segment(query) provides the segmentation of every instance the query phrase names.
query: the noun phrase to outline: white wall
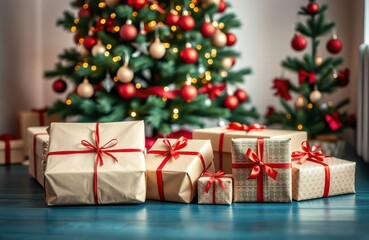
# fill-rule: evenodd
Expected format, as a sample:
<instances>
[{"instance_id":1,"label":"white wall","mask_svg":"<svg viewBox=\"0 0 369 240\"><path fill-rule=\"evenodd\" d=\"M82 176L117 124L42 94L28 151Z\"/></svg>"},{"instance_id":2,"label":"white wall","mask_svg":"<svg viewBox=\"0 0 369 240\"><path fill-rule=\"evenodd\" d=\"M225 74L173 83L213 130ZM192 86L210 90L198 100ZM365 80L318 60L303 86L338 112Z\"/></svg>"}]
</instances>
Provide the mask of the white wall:
<instances>
[{"instance_id":1,"label":"white wall","mask_svg":"<svg viewBox=\"0 0 369 240\"><path fill-rule=\"evenodd\" d=\"M0 1L0 124L0 133L17 131L15 116L16 110L49 105L57 98L65 98L51 91L51 81L43 81L43 70L52 68L63 48L73 45L73 35L66 32L60 27L55 27L56 19L62 16L63 11L70 8L69 4L72 0L13 0L11 1ZM244 87L252 97L253 103L263 115L268 104L275 103L277 99L272 96L272 79L281 74L280 62L287 56L300 56L290 49L290 41L293 35L298 10L300 6L306 4L307 0L232 0L233 8L244 24L242 29L234 32L238 35L238 43L236 47L242 53L243 58L238 60L237 67L249 66L253 68L254 74L248 77ZM322 0L330 5L327 18L337 23L339 36L344 44L344 49L340 55L345 58L345 63L352 71L351 83L349 87L334 94L333 99L337 99L343 96L351 96L353 101L349 108L350 112L355 110L355 84L358 61L357 52L358 46L363 40L363 0ZM319 54L324 57L326 53L323 43ZM284 74L292 80L297 80L293 74Z\"/></svg>"}]
</instances>

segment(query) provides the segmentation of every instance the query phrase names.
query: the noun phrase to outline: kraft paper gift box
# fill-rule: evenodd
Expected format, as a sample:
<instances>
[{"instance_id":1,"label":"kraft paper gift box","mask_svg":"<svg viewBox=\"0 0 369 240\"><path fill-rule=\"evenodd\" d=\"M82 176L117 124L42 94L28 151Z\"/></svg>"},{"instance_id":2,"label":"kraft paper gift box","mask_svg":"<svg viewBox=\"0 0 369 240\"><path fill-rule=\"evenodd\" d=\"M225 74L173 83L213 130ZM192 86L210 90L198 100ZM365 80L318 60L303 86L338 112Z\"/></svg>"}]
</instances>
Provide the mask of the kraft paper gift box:
<instances>
[{"instance_id":1,"label":"kraft paper gift box","mask_svg":"<svg viewBox=\"0 0 369 240\"><path fill-rule=\"evenodd\" d=\"M219 171L215 173L207 171L198 179L198 204L226 204L231 205L233 200L233 182L232 175L223 173L223 171Z\"/></svg>"},{"instance_id":2,"label":"kraft paper gift box","mask_svg":"<svg viewBox=\"0 0 369 240\"><path fill-rule=\"evenodd\" d=\"M213 171L213 153L210 141L208 140L189 140L186 138L182 137L178 139L163 139L159 138L148 152L146 159L147 183L147 199L166 201L185 203L190 203L196 195L197 189L197 180L206 169Z\"/></svg>"},{"instance_id":3,"label":"kraft paper gift box","mask_svg":"<svg viewBox=\"0 0 369 240\"><path fill-rule=\"evenodd\" d=\"M293 199L298 201L310 199L326 197L351 193L355 193L355 173L356 163L349 161L330 157L321 152L320 149L313 151L311 150L309 145L306 141L303 145L304 150L295 152L292 153L293 160L292 161L292 175L293 189L292 193ZM310 150L310 158L308 153Z\"/></svg>"},{"instance_id":4,"label":"kraft paper gift box","mask_svg":"<svg viewBox=\"0 0 369 240\"><path fill-rule=\"evenodd\" d=\"M97 123L52 123L50 129L50 135L49 150L45 173L45 197L48 205L102 204L137 203L145 202L146 192L145 165L144 149L145 145L144 125L143 121L133 121L131 122Z\"/></svg>"},{"instance_id":5,"label":"kraft paper gift box","mask_svg":"<svg viewBox=\"0 0 369 240\"><path fill-rule=\"evenodd\" d=\"M24 143L23 140L17 139L11 134L2 134L4 135L0 135L0 165L7 165L19 163L22 163L24 159L23 150Z\"/></svg>"},{"instance_id":6,"label":"kraft paper gift box","mask_svg":"<svg viewBox=\"0 0 369 240\"><path fill-rule=\"evenodd\" d=\"M17 116L18 120L20 135L21 138L24 142L24 156L28 156L29 152L29 148L27 138L28 135L27 130L29 127L44 126L48 126L53 122L63 122L63 121L58 114L51 115L47 115L47 108L43 108L45 109L36 109L20 111L17 112Z\"/></svg>"},{"instance_id":7,"label":"kraft paper gift box","mask_svg":"<svg viewBox=\"0 0 369 240\"><path fill-rule=\"evenodd\" d=\"M291 161L291 140L261 138L255 139L232 139L232 170L234 181L234 202L292 202Z\"/></svg>"},{"instance_id":8,"label":"kraft paper gift box","mask_svg":"<svg viewBox=\"0 0 369 240\"><path fill-rule=\"evenodd\" d=\"M28 138L27 138L29 149L29 174L38 181L41 186L45 185L44 184L44 175L46 155L48 150L49 136L47 132L47 127L31 127L27 129L28 133Z\"/></svg>"},{"instance_id":9,"label":"kraft paper gift box","mask_svg":"<svg viewBox=\"0 0 369 240\"><path fill-rule=\"evenodd\" d=\"M236 138L260 138L283 139L291 138L291 147L292 151L299 150L301 142L307 140L307 132L301 131L278 130L274 129L263 129L260 125L256 124L249 126L243 124L237 123L232 123L225 127L219 127L202 129L198 129L193 131L193 139L210 139L213 147L214 155L215 171L222 170L229 174L232 173L231 141L231 139Z\"/></svg>"}]
</instances>

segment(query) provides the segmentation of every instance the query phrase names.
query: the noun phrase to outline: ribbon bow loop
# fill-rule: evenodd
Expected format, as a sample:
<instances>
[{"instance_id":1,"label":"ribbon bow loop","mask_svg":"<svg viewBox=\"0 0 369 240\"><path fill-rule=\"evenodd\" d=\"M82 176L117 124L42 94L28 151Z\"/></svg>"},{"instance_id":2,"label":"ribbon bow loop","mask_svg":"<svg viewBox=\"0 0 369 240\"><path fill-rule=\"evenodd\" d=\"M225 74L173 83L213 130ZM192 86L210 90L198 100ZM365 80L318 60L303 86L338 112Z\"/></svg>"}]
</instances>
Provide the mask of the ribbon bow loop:
<instances>
[{"instance_id":1,"label":"ribbon bow loop","mask_svg":"<svg viewBox=\"0 0 369 240\"><path fill-rule=\"evenodd\" d=\"M312 72L308 72L304 70L303 71L302 69L298 71L298 75L299 83L301 84L307 80L309 84L315 84L316 82L316 73Z\"/></svg>"},{"instance_id":2,"label":"ribbon bow loop","mask_svg":"<svg viewBox=\"0 0 369 240\"><path fill-rule=\"evenodd\" d=\"M178 159L180 155L177 151L182 149L186 147L188 143L188 139L182 136L176 142L172 144L170 143L169 139L164 139L163 142L168 148L168 150L164 153L160 155L166 156L169 155L175 159Z\"/></svg>"},{"instance_id":3,"label":"ribbon bow loop","mask_svg":"<svg viewBox=\"0 0 369 240\"><path fill-rule=\"evenodd\" d=\"M15 139L15 135L14 135L10 133L8 133L0 135L0 140L6 141L13 140Z\"/></svg>"},{"instance_id":4,"label":"ribbon bow loop","mask_svg":"<svg viewBox=\"0 0 369 240\"><path fill-rule=\"evenodd\" d=\"M211 185L216 183L216 181L218 181L220 185L224 190L226 187L224 183L221 178L221 177L225 175L225 172L222 170L217 171L219 172L214 173L207 170L206 169L203 175L203 176L210 177L208 181L205 189L205 193L208 193L210 189Z\"/></svg>"},{"instance_id":5,"label":"ribbon bow loop","mask_svg":"<svg viewBox=\"0 0 369 240\"><path fill-rule=\"evenodd\" d=\"M317 145L315 145L312 147L311 147L309 142L307 141L305 141L301 143L301 147L303 151L294 151L291 156L292 158L292 160L297 160L299 164L303 164L305 161L310 160L322 162L324 162L324 158L331 158L331 156L327 155L322 152L321 146Z\"/></svg>"},{"instance_id":6,"label":"ribbon bow loop","mask_svg":"<svg viewBox=\"0 0 369 240\"><path fill-rule=\"evenodd\" d=\"M267 165L262 162L262 152L261 154L259 150L259 155L250 148L248 148L245 155L246 155L246 158L257 164L252 168L252 170L248 178L249 179L255 179L261 174L262 170L270 177L274 180L276 181L278 173L276 170L271 167Z\"/></svg>"},{"instance_id":7,"label":"ribbon bow loop","mask_svg":"<svg viewBox=\"0 0 369 240\"><path fill-rule=\"evenodd\" d=\"M227 127L227 129L233 130L246 131L247 133L253 130L261 130L266 128L266 126L263 126L259 124L255 124L257 123L250 125L242 124L238 122L231 122Z\"/></svg>"}]
</instances>

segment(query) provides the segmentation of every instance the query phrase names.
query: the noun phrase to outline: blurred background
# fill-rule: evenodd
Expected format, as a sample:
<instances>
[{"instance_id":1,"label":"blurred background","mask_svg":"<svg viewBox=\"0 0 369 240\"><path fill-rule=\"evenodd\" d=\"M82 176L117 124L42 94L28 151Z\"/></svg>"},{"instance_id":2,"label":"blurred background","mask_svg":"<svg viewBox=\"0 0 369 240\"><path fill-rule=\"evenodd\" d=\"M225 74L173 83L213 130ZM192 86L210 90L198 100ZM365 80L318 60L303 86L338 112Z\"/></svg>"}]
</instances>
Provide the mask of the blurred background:
<instances>
[{"instance_id":1,"label":"blurred background","mask_svg":"<svg viewBox=\"0 0 369 240\"><path fill-rule=\"evenodd\" d=\"M70 0L13 0L11 1L0 1L0 29L1 35L0 54L0 132L17 132L17 124L15 116L17 110L49 106L58 98L65 100L65 96L56 94L51 88L52 81L46 81L43 76L43 71L52 69L59 53L64 48L74 46L72 34L56 26L56 20L61 17L64 10L70 9ZM232 0L231 3L236 14L242 20L243 27L235 32L238 38L236 48L243 56L237 63L236 68L250 66L254 74L247 76L244 88L250 95L253 103L256 107L263 116L269 104L275 104L278 100L273 96L272 85L272 80L282 74L281 61L288 56L302 57L291 48L290 41L293 36L295 23L299 20L296 11L301 6L306 4L306 0ZM348 87L338 90L329 98L333 100L345 97L351 97L351 102L347 108L348 112L355 113L356 109L356 98L359 63L359 46L364 40L364 0L323 0L318 2L330 4L327 13L328 20L336 22L339 36L344 46L343 51L339 54L346 62L341 66L351 68L351 80ZM325 44L321 44L318 53L324 58L326 54ZM296 74L285 72L284 76L292 80L297 78Z\"/></svg>"}]
</instances>

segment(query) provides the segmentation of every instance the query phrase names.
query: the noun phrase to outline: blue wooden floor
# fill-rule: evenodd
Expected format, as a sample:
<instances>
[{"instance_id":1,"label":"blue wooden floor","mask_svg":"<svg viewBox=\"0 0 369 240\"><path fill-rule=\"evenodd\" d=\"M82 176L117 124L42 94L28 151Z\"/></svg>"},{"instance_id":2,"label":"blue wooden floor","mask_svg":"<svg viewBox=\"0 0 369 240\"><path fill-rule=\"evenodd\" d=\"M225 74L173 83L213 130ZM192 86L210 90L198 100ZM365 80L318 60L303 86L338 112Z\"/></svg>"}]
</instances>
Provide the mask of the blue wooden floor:
<instances>
[{"instance_id":1,"label":"blue wooden floor","mask_svg":"<svg viewBox=\"0 0 369 240\"><path fill-rule=\"evenodd\" d=\"M141 205L106 206L48 207L44 203L42 190L35 181L28 176L27 167L23 166L0 167L0 239L115 239L147 238L154 239L186 239L190 238L201 239L247 239L251 238L268 239L291 239L296 237L310 239L314 237L318 239L328 238L337 239L347 238L364 239L369 239L369 165L364 163L349 150L346 159L357 161L356 194L285 204L234 204L230 206L216 206L191 204L187 205L183 204L164 203L151 201Z\"/></svg>"}]
</instances>

